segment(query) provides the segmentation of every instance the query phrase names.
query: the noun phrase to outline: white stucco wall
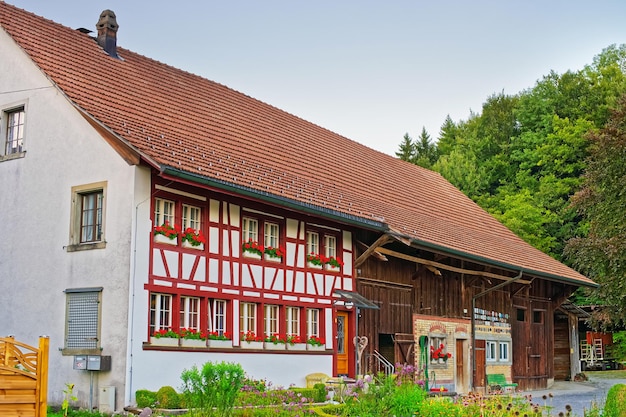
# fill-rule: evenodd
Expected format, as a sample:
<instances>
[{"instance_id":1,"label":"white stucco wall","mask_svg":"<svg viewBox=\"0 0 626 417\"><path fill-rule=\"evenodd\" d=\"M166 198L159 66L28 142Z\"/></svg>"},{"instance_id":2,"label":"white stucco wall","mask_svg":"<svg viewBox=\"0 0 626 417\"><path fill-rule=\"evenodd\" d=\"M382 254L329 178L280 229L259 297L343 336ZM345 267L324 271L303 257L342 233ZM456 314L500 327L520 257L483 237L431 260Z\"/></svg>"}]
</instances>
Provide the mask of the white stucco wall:
<instances>
[{"instance_id":1,"label":"white stucco wall","mask_svg":"<svg viewBox=\"0 0 626 417\"><path fill-rule=\"evenodd\" d=\"M64 346L66 288L102 287L101 338L102 354L112 356L112 371L93 374L94 406L100 386L115 386L117 391L117 409L123 407L124 402L129 314L129 272L131 268L133 220L139 201L133 200L133 195L148 195L147 172L128 165L91 127L4 32L0 29L0 110L23 102L26 112L24 145L27 155L23 158L0 161L0 176L3 186L0 196L0 212L3 220L2 247L0 254L0 336L14 335L17 340L36 346L39 335L50 336L49 403L61 403L65 383L74 383L79 402L86 406L89 400L90 382L89 372L72 370L73 356L63 356L59 349ZM107 181L105 216L106 249L68 252L72 186Z\"/></svg>"}]
</instances>

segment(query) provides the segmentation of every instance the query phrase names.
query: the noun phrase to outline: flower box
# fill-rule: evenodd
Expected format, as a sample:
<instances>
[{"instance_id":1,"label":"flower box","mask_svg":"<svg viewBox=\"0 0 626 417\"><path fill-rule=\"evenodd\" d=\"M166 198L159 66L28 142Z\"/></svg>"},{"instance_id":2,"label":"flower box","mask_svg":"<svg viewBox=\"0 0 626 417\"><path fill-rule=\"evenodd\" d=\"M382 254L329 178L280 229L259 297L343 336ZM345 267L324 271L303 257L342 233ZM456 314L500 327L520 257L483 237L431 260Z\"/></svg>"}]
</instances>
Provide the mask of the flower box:
<instances>
[{"instance_id":1,"label":"flower box","mask_svg":"<svg viewBox=\"0 0 626 417\"><path fill-rule=\"evenodd\" d=\"M165 337L151 337L150 340L150 344L156 346L179 346L179 339L177 338Z\"/></svg>"},{"instance_id":2,"label":"flower box","mask_svg":"<svg viewBox=\"0 0 626 417\"><path fill-rule=\"evenodd\" d=\"M307 350L307 344L305 343L295 343L293 344L287 344L286 346L287 350L294 351L303 351Z\"/></svg>"},{"instance_id":3,"label":"flower box","mask_svg":"<svg viewBox=\"0 0 626 417\"><path fill-rule=\"evenodd\" d=\"M204 245L203 243L199 243L201 244L195 246L186 240L183 240L182 245L183 248L194 249L200 250L204 250Z\"/></svg>"},{"instance_id":4,"label":"flower box","mask_svg":"<svg viewBox=\"0 0 626 417\"><path fill-rule=\"evenodd\" d=\"M183 347L198 348L206 348L207 346L207 341L205 340L193 339L181 339L181 346Z\"/></svg>"},{"instance_id":5,"label":"flower box","mask_svg":"<svg viewBox=\"0 0 626 417\"><path fill-rule=\"evenodd\" d=\"M334 272L339 272L341 268L338 266L333 266L329 264L326 264L325 266L326 270Z\"/></svg>"},{"instance_id":6,"label":"flower box","mask_svg":"<svg viewBox=\"0 0 626 417\"><path fill-rule=\"evenodd\" d=\"M213 340L209 339L208 342L208 346L211 348L231 348L233 347L232 340Z\"/></svg>"},{"instance_id":7,"label":"flower box","mask_svg":"<svg viewBox=\"0 0 626 417\"><path fill-rule=\"evenodd\" d=\"M323 265L314 264L314 263L307 261L307 265L309 268L318 269L322 269L323 267Z\"/></svg>"},{"instance_id":8,"label":"flower box","mask_svg":"<svg viewBox=\"0 0 626 417\"><path fill-rule=\"evenodd\" d=\"M260 260L261 258L261 254L244 250L243 253L243 257L247 258Z\"/></svg>"},{"instance_id":9,"label":"flower box","mask_svg":"<svg viewBox=\"0 0 626 417\"><path fill-rule=\"evenodd\" d=\"M278 263L282 261L282 257L278 257L272 256L269 254L264 254L264 259L267 261L272 262L276 262Z\"/></svg>"},{"instance_id":10,"label":"flower box","mask_svg":"<svg viewBox=\"0 0 626 417\"><path fill-rule=\"evenodd\" d=\"M264 342L264 349L267 350L285 350L285 343L278 343L268 342Z\"/></svg>"},{"instance_id":11,"label":"flower box","mask_svg":"<svg viewBox=\"0 0 626 417\"><path fill-rule=\"evenodd\" d=\"M325 345L315 345L307 344L307 350L312 351L325 351L326 349Z\"/></svg>"},{"instance_id":12,"label":"flower box","mask_svg":"<svg viewBox=\"0 0 626 417\"><path fill-rule=\"evenodd\" d=\"M262 350L263 348L264 342L262 341L252 341L250 342L242 341L240 347L243 349L257 349Z\"/></svg>"},{"instance_id":13,"label":"flower box","mask_svg":"<svg viewBox=\"0 0 626 417\"><path fill-rule=\"evenodd\" d=\"M154 237L154 242L157 243L168 244L173 245L177 245L178 241L176 237L175 237L171 239L168 237L164 235L160 234L155 234Z\"/></svg>"}]
</instances>

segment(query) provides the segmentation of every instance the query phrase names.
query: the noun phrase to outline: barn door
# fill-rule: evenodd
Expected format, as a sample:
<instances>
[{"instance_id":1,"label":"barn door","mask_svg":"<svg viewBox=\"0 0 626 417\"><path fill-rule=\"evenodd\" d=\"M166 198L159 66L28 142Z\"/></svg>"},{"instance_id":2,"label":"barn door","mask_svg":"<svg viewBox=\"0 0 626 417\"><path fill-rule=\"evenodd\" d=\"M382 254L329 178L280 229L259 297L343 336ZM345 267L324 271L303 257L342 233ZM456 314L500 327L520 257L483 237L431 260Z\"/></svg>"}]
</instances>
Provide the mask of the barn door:
<instances>
[{"instance_id":1,"label":"barn door","mask_svg":"<svg viewBox=\"0 0 626 417\"><path fill-rule=\"evenodd\" d=\"M486 344L485 340L476 340L475 343L475 371L473 377L473 387L485 387L485 377L486 373L485 364L485 354Z\"/></svg>"}]
</instances>

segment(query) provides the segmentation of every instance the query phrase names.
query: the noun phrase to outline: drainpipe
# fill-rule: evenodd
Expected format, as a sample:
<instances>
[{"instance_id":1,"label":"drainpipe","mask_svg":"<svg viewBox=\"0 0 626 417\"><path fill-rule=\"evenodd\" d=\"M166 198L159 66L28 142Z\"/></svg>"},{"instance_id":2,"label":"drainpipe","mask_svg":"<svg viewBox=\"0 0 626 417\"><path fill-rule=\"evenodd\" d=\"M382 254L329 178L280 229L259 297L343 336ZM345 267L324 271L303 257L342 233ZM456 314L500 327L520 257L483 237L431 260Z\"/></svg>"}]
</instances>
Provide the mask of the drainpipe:
<instances>
[{"instance_id":1,"label":"drainpipe","mask_svg":"<svg viewBox=\"0 0 626 417\"><path fill-rule=\"evenodd\" d=\"M509 280L503 282L472 297L471 316L472 350L472 391L475 387L475 377L477 367L476 364L476 339L475 308L476 300L491 292L506 286L513 283L518 280L522 278L523 270L520 270L519 274L513 278Z\"/></svg>"}]
</instances>

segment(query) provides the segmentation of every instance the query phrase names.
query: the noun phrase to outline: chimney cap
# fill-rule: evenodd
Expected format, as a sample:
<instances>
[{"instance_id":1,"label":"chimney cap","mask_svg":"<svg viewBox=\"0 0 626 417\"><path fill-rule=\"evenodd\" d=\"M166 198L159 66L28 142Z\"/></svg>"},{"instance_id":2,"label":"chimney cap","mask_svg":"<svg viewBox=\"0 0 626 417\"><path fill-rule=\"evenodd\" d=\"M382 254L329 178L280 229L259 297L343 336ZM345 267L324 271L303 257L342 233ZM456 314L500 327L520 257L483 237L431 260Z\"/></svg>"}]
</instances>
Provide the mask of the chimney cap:
<instances>
[{"instance_id":1,"label":"chimney cap","mask_svg":"<svg viewBox=\"0 0 626 417\"><path fill-rule=\"evenodd\" d=\"M98 21L96 27L98 30L107 29L114 31L117 31L119 27L116 20L116 16L114 12L110 9L106 9L101 13Z\"/></svg>"}]
</instances>

